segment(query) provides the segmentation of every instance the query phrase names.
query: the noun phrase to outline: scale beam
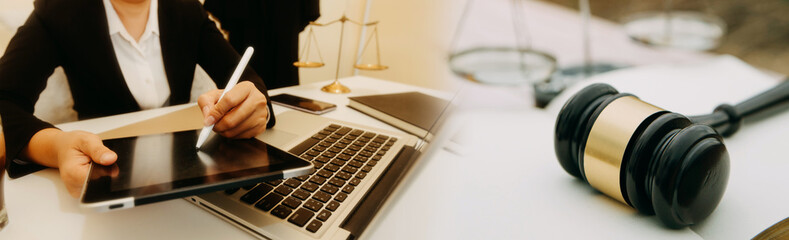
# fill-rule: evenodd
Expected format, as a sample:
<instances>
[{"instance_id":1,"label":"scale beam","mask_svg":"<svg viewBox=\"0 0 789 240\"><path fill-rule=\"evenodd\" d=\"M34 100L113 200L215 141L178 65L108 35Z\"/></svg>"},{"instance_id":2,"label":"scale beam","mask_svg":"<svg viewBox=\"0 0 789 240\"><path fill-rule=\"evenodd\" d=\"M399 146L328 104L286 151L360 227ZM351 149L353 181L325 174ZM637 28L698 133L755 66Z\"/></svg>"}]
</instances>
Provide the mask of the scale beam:
<instances>
[{"instance_id":1,"label":"scale beam","mask_svg":"<svg viewBox=\"0 0 789 240\"><path fill-rule=\"evenodd\" d=\"M335 72L335 79L330 85L324 86L321 90L325 92L334 93L349 93L351 90L339 82L339 71L342 54L343 36L344 34L345 22L349 22L358 26L372 26L375 28L365 44L361 54L363 56L367 47L373 38L375 38L376 52L377 63L370 63L360 64L357 58L355 62L354 68L364 70L381 70L388 69L388 66L385 66L380 63L380 48L378 42L378 36L377 25L380 21L375 21L364 23L350 19L344 14L339 18L325 23L319 23L313 21L309 23L310 29L308 33L307 40L303 49L303 57L300 57L299 61L293 63L294 66L302 68L315 68L324 66L322 56L318 47L317 48L318 42L312 27L316 26L320 27L332 25L339 22L341 26L339 43L337 57L337 66ZM313 40L316 45L316 49L320 58L319 62L309 60L309 54Z\"/></svg>"}]
</instances>

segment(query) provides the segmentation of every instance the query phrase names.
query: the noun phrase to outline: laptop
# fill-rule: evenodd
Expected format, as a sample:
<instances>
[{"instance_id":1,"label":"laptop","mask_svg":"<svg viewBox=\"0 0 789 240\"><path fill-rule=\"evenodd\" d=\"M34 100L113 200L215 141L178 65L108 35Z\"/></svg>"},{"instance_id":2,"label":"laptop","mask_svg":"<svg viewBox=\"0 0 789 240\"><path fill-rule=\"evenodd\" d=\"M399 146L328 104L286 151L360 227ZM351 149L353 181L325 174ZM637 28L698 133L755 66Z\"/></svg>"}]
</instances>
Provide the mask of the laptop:
<instances>
[{"instance_id":1,"label":"laptop","mask_svg":"<svg viewBox=\"0 0 789 240\"><path fill-rule=\"evenodd\" d=\"M313 163L315 170L309 175L259 183L232 189L189 197L185 199L260 239L356 239L361 235L414 164L434 152L439 138L429 144L424 138L375 128L295 111L288 111L277 115L277 125L261 136L261 140L284 149ZM449 115L450 102L428 132L435 134Z\"/></svg>"}]
</instances>

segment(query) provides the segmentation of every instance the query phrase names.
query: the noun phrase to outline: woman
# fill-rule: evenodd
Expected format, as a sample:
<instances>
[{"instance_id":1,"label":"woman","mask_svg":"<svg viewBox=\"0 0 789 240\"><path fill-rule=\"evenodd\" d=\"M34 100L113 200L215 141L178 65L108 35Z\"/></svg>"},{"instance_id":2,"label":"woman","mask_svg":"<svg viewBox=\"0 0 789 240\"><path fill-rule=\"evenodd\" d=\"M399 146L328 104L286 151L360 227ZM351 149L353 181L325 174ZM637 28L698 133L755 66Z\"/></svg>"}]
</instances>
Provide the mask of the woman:
<instances>
[{"instance_id":1,"label":"woman","mask_svg":"<svg viewBox=\"0 0 789 240\"><path fill-rule=\"evenodd\" d=\"M84 132L64 132L32 115L33 107L55 67L62 66L68 79L74 101L74 108L82 119L125 113L188 102L196 63L201 65L220 88L225 85L240 57L224 39L196 0L37 0L33 11L24 25L19 28L0 61L0 113L5 131L9 176L18 177L44 167L59 168L61 177L72 196L77 197L87 174L91 161L108 166L117 160L117 155L103 145L98 136ZM205 125L216 123L214 130L224 136L234 138L249 138L258 135L275 124L263 81L248 67L240 82L218 102L221 90L210 91L200 96L198 103L203 112Z\"/></svg>"}]
</instances>

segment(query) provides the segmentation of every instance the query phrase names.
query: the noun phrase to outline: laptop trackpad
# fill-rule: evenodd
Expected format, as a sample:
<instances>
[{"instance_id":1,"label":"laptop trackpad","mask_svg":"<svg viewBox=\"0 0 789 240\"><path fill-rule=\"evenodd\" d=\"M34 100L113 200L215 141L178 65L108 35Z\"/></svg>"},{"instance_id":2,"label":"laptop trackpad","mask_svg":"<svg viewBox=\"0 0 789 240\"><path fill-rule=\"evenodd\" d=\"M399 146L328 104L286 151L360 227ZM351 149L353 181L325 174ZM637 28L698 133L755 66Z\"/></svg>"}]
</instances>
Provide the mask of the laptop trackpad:
<instances>
[{"instance_id":1,"label":"laptop trackpad","mask_svg":"<svg viewBox=\"0 0 789 240\"><path fill-rule=\"evenodd\" d=\"M258 139L281 149L288 150L329 124L331 120L324 117L297 111L286 111L276 115L276 123L274 127L265 131Z\"/></svg>"},{"instance_id":2,"label":"laptop trackpad","mask_svg":"<svg viewBox=\"0 0 789 240\"><path fill-rule=\"evenodd\" d=\"M275 128L268 129L260 136L258 136L258 139L271 145L277 147L281 149L288 149L290 143L298 137L298 135L284 130L280 130Z\"/></svg>"}]
</instances>

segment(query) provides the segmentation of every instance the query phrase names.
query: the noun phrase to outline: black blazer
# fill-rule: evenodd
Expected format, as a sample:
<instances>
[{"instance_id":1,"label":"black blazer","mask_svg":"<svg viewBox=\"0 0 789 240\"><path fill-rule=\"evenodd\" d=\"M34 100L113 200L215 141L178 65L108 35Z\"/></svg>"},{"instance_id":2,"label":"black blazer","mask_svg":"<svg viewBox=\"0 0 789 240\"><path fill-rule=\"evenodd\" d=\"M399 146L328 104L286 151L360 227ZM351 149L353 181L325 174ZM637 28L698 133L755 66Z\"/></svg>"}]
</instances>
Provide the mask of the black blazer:
<instances>
[{"instance_id":1,"label":"black blazer","mask_svg":"<svg viewBox=\"0 0 789 240\"><path fill-rule=\"evenodd\" d=\"M250 64L256 72L265 77L265 83L270 89L298 85L299 81L298 69L293 64L298 58L299 34L310 21L314 21L320 16L318 0L205 0L205 9L211 13L219 20L222 28L228 31L230 44L239 52L251 45L255 47L256 52L261 52L252 57Z\"/></svg>"},{"instance_id":2,"label":"black blazer","mask_svg":"<svg viewBox=\"0 0 789 240\"><path fill-rule=\"evenodd\" d=\"M48 78L57 66L63 66L74 100L74 107L80 119L84 119L138 111L140 108L127 87L112 47L105 10L101 0L36 0L34 10L12 39L0 61L0 115L5 133L9 176L18 177L41 168L17 159L33 135L40 130L54 126L33 116L34 105L46 85ZM196 64L200 65L210 76L219 88L224 87L241 57L222 36L197 0L159 0L158 13L163 62L171 93L168 105L188 103ZM253 82L259 90L268 96L264 83L249 66L241 79ZM270 127L275 123L271 105L269 101Z\"/></svg>"}]
</instances>

